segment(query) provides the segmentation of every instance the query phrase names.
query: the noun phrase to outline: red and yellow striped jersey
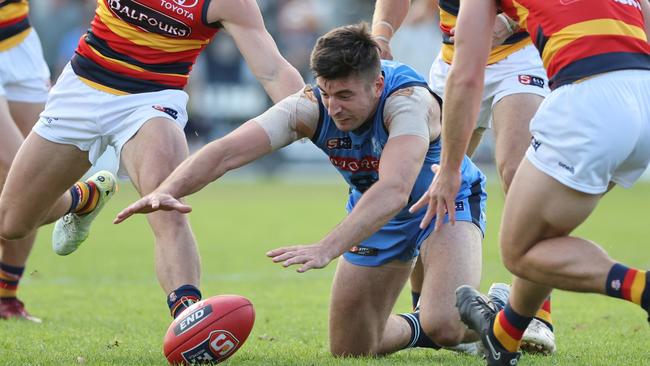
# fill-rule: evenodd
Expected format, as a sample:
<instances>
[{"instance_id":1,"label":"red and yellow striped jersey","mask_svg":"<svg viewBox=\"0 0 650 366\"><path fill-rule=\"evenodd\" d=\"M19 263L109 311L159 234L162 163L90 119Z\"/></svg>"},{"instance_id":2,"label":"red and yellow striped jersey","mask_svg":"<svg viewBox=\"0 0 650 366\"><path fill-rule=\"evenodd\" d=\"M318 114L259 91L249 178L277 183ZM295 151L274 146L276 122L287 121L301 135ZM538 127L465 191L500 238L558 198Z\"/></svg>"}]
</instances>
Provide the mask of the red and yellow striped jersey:
<instances>
[{"instance_id":1,"label":"red and yellow striped jersey","mask_svg":"<svg viewBox=\"0 0 650 366\"><path fill-rule=\"evenodd\" d=\"M82 81L96 88L114 94L122 94L152 92L167 89L181 89L186 85L189 73L199 54L204 49L221 27L219 23L207 24L206 15L210 0L98 0L96 12L89 31L82 37L71 63L73 70Z\"/></svg>"},{"instance_id":2,"label":"red and yellow striped jersey","mask_svg":"<svg viewBox=\"0 0 650 366\"><path fill-rule=\"evenodd\" d=\"M626 69L650 69L650 49L644 29L644 20L638 0L501 0L501 9L518 22L523 29L527 29L541 56L549 77L549 85L552 89L604 72Z\"/></svg>"},{"instance_id":3,"label":"red and yellow striped jersey","mask_svg":"<svg viewBox=\"0 0 650 366\"><path fill-rule=\"evenodd\" d=\"M15 46L24 40L29 35L31 28L28 17L29 9L28 0L7 0L0 4L0 51L5 51Z\"/></svg>"},{"instance_id":4,"label":"red and yellow striped jersey","mask_svg":"<svg viewBox=\"0 0 650 366\"><path fill-rule=\"evenodd\" d=\"M451 64L454 52L454 46L450 39L450 30L456 26L457 17L459 10L459 0L439 0L440 18L440 26L443 36L443 45L441 49L442 58L446 63ZM488 64L493 64L505 58L511 54L531 43L527 33L522 30L514 34L505 40L502 45L495 47L491 52L488 58Z\"/></svg>"}]
</instances>

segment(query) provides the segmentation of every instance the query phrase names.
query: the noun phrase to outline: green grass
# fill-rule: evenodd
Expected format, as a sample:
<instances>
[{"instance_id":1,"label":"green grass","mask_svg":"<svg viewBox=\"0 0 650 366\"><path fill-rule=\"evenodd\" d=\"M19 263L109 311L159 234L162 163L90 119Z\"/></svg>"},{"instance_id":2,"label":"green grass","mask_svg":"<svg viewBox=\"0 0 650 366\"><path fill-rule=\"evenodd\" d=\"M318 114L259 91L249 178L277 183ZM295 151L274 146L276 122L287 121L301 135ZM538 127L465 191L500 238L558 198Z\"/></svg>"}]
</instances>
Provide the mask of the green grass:
<instances>
[{"instance_id":1,"label":"green grass","mask_svg":"<svg viewBox=\"0 0 650 366\"><path fill-rule=\"evenodd\" d=\"M228 362L232 365L339 365L394 365L481 365L481 360L444 351L412 350L382 358L334 359L327 352L327 316L329 291L335 265L301 275L271 263L263 254L269 249L288 244L312 243L320 238L343 217L347 189L339 184L289 184L270 181L238 184L231 181L214 185L189 199L195 210L190 217L202 254L203 276L202 290L205 295L233 293L249 297L255 305L257 316L255 327L247 343ZM0 323L0 365L166 365L161 349L162 338L170 321L164 298L153 272L153 239L144 217L136 217L119 226L109 224L115 213L135 198L135 192L125 183L121 190L95 223L91 237L79 251L68 257L59 257L52 253L49 242L51 227L42 229L19 293L32 313L45 319L41 325L12 321ZM525 357L525 365L640 365L649 363L648 341L650 334L643 311L628 303L599 296L557 292L554 296L553 312L559 351L553 358ZM600 243L617 259L639 268L650 268L648 245L647 207L650 202L650 184L644 183L630 190L616 189L606 198L593 216L578 232ZM485 257L483 290L493 281L510 281L498 257L496 236L502 203L498 189L493 185L488 209L489 227L484 247ZM405 290L398 302L396 312L409 311L410 298Z\"/></svg>"}]
</instances>

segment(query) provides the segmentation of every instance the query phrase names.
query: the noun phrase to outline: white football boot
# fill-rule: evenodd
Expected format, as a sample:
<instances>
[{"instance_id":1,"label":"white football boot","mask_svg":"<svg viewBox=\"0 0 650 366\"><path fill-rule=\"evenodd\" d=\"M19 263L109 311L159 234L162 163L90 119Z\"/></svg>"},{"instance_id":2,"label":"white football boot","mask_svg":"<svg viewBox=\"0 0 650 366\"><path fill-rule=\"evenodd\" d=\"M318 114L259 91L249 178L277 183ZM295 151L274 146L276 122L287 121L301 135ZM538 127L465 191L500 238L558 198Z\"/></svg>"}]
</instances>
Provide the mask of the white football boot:
<instances>
[{"instance_id":1,"label":"white football boot","mask_svg":"<svg viewBox=\"0 0 650 366\"><path fill-rule=\"evenodd\" d=\"M55 253L62 255L67 255L75 251L88 237L91 223L101 210L107 201L112 197L116 190L117 186L116 180L112 173L104 170L98 172L87 180L93 182L98 189L99 199L97 204L94 210L81 216L73 213L69 213L57 220L52 235L52 247Z\"/></svg>"},{"instance_id":2,"label":"white football boot","mask_svg":"<svg viewBox=\"0 0 650 366\"><path fill-rule=\"evenodd\" d=\"M537 354L549 355L556 352L556 346L554 333L546 324L535 318L533 319L525 331L523 335L520 347L521 350L528 353Z\"/></svg>"}]
</instances>

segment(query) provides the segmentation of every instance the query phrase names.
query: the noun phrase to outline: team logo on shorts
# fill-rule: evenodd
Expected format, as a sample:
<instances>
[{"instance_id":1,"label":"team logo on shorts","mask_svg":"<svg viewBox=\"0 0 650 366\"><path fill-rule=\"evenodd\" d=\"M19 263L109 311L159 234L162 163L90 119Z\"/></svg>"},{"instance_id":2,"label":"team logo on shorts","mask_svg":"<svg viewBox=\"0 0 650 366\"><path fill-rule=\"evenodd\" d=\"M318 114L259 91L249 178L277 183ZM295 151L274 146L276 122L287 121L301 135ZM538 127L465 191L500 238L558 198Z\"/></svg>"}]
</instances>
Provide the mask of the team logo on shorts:
<instances>
[{"instance_id":1,"label":"team logo on shorts","mask_svg":"<svg viewBox=\"0 0 650 366\"><path fill-rule=\"evenodd\" d=\"M544 88L545 82L543 78L538 77L531 75L524 75L520 74L519 76L518 74L518 79L521 84L526 85L536 86L542 88Z\"/></svg>"},{"instance_id":2,"label":"team logo on shorts","mask_svg":"<svg viewBox=\"0 0 650 366\"><path fill-rule=\"evenodd\" d=\"M539 147L540 147L542 143L538 140L533 137L531 139L531 145L536 152Z\"/></svg>"},{"instance_id":3,"label":"team logo on shorts","mask_svg":"<svg viewBox=\"0 0 650 366\"><path fill-rule=\"evenodd\" d=\"M378 254L378 250L374 248L371 248L359 246L354 246L348 251L351 253L363 256L375 256Z\"/></svg>"},{"instance_id":4,"label":"team logo on shorts","mask_svg":"<svg viewBox=\"0 0 650 366\"><path fill-rule=\"evenodd\" d=\"M458 211L463 211L465 210L464 206L464 202L462 201L458 201L456 202L455 203L455 210Z\"/></svg>"},{"instance_id":5,"label":"team logo on shorts","mask_svg":"<svg viewBox=\"0 0 650 366\"><path fill-rule=\"evenodd\" d=\"M166 107L159 105L153 105L152 108L153 108L160 111L165 113L172 117L173 119L177 119L178 115L178 111L177 111L174 109L167 107Z\"/></svg>"}]
</instances>

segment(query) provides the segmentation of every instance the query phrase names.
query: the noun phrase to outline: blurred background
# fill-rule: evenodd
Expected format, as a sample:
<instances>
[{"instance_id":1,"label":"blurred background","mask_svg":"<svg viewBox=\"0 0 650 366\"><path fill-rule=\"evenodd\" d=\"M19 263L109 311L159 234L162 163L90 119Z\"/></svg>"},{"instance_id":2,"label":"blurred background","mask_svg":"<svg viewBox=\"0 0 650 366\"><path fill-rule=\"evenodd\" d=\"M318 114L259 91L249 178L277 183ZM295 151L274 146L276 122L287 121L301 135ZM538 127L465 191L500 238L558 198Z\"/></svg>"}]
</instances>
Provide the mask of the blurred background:
<instances>
[{"instance_id":1,"label":"blurred background","mask_svg":"<svg viewBox=\"0 0 650 366\"><path fill-rule=\"evenodd\" d=\"M185 130L192 151L232 130L247 120L258 115L272 103L246 65L231 37L225 32L220 32L199 58L193 70L186 91L191 95L188 109L190 118ZM285 58L299 70L307 83L313 83L313 78L309 70L309 56L316 39L334 27L364 20L370 23L374 6L374 0L258 0L267 27ZM96 0L31 0L31 20L42 41L45 57L51 69L53 82L73 54L79 39L89 26L96 6ZM431 0L413 0L409 15L392 40L391 45L395 59L413 66L428 78L429 68L440 47L437 10ZM325 156L310 143L299 141L237 172L235 176L250 175L295 179L305 175L287 173L309 171L308 177L319 179L337 175ZM488 130L473 159L489 174L493 171L492 136ZM99 168L107 168L116 171L116 162L111 158L113 154L110 150L98 163Z\"/></svg>"}]
</instances>

